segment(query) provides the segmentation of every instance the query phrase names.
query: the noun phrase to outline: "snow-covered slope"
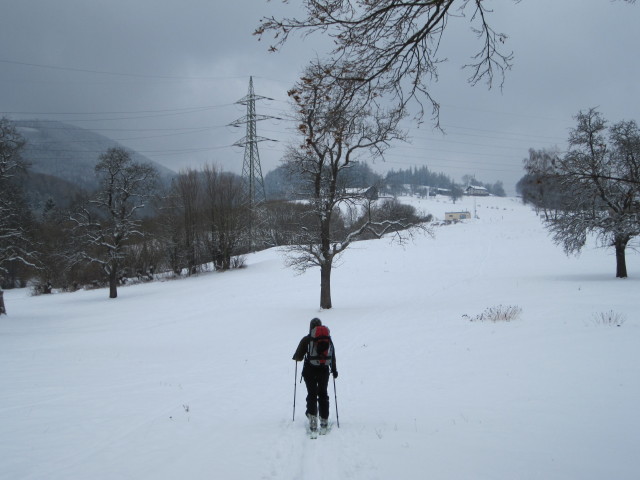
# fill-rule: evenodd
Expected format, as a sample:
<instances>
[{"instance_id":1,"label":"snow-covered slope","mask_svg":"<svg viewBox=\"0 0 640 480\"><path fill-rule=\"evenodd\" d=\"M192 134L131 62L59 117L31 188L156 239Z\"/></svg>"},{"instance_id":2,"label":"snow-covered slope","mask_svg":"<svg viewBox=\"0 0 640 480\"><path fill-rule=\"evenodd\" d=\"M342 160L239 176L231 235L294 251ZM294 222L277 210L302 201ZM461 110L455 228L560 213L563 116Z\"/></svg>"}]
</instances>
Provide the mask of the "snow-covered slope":
<instances>
[{"instance_id":1,"label":"snow-covered slope","mask_svg":"<svg viewBox=\"0 0 640 480\"><path fill-rule=\"evenodd\" d=\"M332 279L334 310L319 311L319 272L314 269L299 277L284 267L279 251L271 250L248 256L248 269L121 288L118 300L109 300L104 290L31 297L24 291L4 292L9 316L0 317L0 479L328 479L636 479L639 471L640 323L637 317L640 263L637 253L627 256L631 279L617 280L611 251L588 249L578 258L568 258L552 243L531 210L514 199L476 199L477 220L436 228L436 238L418 237L402 248L386 240L356 243L344 256ZM328 436L309 441L304 430L304 384L297 384L296 420L292 421L294 366L291 355L315 315L331 328L337 352L340 375L336 382L340 423ZM488 309L502 305L522 308L520 319L509 322L468 321ZM475 209L473 199L464 199L456 205L436 200L410 200L439 219L447 210ZM620 327L604 325L595 316L610 311L626 320ZM331 387L331 420L335 421L335 404Z\"/></svg>"}]
</instances>

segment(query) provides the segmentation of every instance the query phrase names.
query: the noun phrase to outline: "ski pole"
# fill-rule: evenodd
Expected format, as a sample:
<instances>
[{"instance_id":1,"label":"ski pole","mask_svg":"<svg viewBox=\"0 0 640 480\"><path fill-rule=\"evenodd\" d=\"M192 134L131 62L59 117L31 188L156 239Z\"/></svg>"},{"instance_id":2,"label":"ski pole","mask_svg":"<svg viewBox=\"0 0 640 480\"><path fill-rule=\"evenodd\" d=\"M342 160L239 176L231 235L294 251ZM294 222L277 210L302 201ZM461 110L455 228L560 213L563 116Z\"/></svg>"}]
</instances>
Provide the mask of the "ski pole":
<instances>
[{"instance_id":1,"label":"ski pole","mask_svg":"<svg viewBox=\"0 0 640 480\"><path fill-rule=\"evenodd\" d=\"M293 420L291 421L295 421L295 407L296 397L297 377L297 366L298 362L296 360L295 364L294 381L294 390L293 409Z\"/></svg>"},{"instance_id":2,"label":"ski pole","mask_svg":"<svg viewBox=\"0 0 640 480\"><path fill-rule=\"evenodd\" d=\"M336 386L335 377L333 377L334 393L334 399L336 414L336 423L338 428L340 428L339 423L338 407L337 400Z\"/></svg>"}]
</instances>

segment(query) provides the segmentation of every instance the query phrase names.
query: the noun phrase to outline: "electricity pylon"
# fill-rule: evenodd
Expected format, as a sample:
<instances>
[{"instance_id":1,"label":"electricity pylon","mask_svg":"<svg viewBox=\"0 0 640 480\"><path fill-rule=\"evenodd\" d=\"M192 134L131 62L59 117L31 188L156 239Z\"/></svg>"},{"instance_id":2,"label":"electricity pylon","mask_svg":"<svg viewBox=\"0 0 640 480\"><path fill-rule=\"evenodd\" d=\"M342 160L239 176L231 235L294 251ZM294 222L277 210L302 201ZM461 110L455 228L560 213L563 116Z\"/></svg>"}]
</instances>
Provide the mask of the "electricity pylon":
<instances>
[{"instance_id":1,"label":"electricity pylon","mask_svg":"<svg viewBox=\"0 0 640 480\"><path fill-rule=\"evenodd\" d=\"M243 194L243 203L248 208L249 216L248 221L250 249L254 252L257 243L255 238L256 222L260 216L258 212L260 206L266 202L266 197L257 142L274 140L258 136L256 132L256 121L274 118L269 116L256 114L255 101L271 98L255 95L253 87L253 80L250 76L248 95L235 103L247 106L247 114L229 125L239 127L246 123L246 133L245 137L236 142L233 146L244 146L244 159L242 172Z\"/></svg>"},{"instance_id":2,"label":"electricity pylon","mask_svg":"<svg viewBox=\"0 0 640 480\"><path fill-rule=\"evenodd\" d=\"M272 141L274 140L258 136L256 132L256 121L274 118L269 116L256 114L255 101L264 99L273 100L267 97L255 95L253 87L253 80L250 76L249 88L248 95L236 102L236 104L246 105L247 109L247 114L229 125L238 127L246 123L246 136L234 143L234 146L240 146L244 147L244 159L242 173L244 203L252 210L266 201L266 196L258 148L258 142L265 141Z\"/></svg>"}]
</instances>

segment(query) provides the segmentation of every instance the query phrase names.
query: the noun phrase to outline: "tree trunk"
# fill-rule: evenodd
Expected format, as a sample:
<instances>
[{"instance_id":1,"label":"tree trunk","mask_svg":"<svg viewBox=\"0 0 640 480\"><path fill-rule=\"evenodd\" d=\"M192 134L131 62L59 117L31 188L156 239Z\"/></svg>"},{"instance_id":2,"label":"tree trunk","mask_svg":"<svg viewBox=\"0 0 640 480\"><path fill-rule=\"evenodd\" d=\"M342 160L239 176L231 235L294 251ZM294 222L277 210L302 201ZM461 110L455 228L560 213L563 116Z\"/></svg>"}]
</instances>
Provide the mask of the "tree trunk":
<instances>
[{"instance_id":1,"label":"tree trunk","mask_svg":"<svg viewBox=\"0 0 640 480\"><path fill-rule=\"evenodd\" d=\"M112 269L109 273L109 287L110 289L109 298L117 298L117 269Z\"/></svg>"},{"instance_id":2,"label":"tree trunk","mask_svg":"<svg viewBox=\"0 0 640 480\"><path fill-rule=\"evenodd\" d=\"M3 297L4 293L1 289L0 291L0 315L3 314L7 314L5 306Z\"/></svg>"},{"instance_id":3,"label":"tree trunk","mask_svg":"<svg viewBox=\"0 0 640 480\"><path fill-rule=\"evenodd\" d=\"M616 278L627 278L627 273L625 251L628 240L624 239L616 238L614 242L616 254Z\"/></svg>"},{"instance_id":4,"label":"tree trunk","mask_svg":"<svg viewBox=\"0 0 640 480\"><path fill-rule=\"evenodd\" d=\"M332 270L330 261L328 262L326 261L321 264L321 283L320 304L320 308L325 309L332 309L331 294L331 287L330 283L331 275L331 270Z\"/></svg>"}]
</instances>

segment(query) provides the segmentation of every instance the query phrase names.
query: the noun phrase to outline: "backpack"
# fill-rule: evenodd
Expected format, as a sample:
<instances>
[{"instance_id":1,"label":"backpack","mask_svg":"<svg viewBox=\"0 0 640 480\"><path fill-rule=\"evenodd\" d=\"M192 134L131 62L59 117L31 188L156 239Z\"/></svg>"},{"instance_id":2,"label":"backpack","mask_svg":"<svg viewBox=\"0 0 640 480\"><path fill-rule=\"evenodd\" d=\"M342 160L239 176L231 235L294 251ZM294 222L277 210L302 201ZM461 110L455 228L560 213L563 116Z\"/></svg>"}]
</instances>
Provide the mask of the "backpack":
<instances>
[{"instance_id":1,"label":"backpack","mask_svg":"<svg viewBox=\"0 0 640 480\"><path fill-rule=\"evenodd\" d=\"M309 363L314 366L331 365L333 355L333 351L329 328L325 326L316 326L311 330L307 356Z\"/></svg>"}]
</instances>

